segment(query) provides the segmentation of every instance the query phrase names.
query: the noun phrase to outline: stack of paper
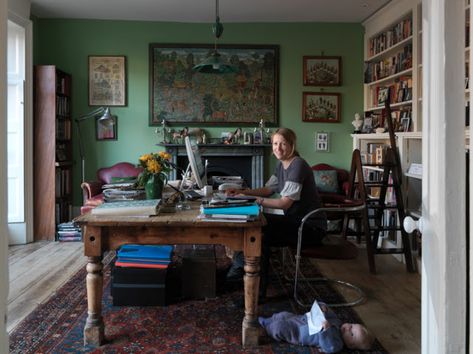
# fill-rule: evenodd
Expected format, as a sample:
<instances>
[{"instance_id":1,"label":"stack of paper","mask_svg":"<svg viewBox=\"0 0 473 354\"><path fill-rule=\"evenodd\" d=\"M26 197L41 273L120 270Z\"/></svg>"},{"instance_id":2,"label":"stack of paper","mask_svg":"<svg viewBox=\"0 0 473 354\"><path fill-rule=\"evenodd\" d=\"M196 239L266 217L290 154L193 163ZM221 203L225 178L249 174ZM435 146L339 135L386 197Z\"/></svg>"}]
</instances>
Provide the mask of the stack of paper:
<instances>
[{"instance_id":1,"label":"stack of paper","mask_svg":"<svg viewBox=\"0 0 473 354\"><path fill-rule=\"evenodd\" d=\"M167 269L171 261L171 255L174 247L170 245L142 245L128 244L121 247L117 252L117 259L114 265L121 267L144 268L152 268Z\"/></svg>"},{"instance_id":2,"label":"stack of paper","mask_svg":"<svg viewBox=\"0 0 473 354\"><path fill-rule=\"evenodd\" d=\"M260 210L259 206L254 202L239 202L233 203L229 201L227 202L223 202L207 204L201 206L201 214L199 217L200 220L205 221L236 222L244 222L254 220L259 216Z\"/></svg>"},{"instance_id":3,"label":"stack of paper","mask_svg":"<svg viewBox=\"0 0 473 354\"><path fill-rule=\"evenodd\" d=\"M145 216L156 215L158 211L158 207L160 203L161 199L150 199L148 200L123 201L119 201L110 203L104 203L91 210L91 214L99 215L122 216Z\"/></svg>"}]
</instances>

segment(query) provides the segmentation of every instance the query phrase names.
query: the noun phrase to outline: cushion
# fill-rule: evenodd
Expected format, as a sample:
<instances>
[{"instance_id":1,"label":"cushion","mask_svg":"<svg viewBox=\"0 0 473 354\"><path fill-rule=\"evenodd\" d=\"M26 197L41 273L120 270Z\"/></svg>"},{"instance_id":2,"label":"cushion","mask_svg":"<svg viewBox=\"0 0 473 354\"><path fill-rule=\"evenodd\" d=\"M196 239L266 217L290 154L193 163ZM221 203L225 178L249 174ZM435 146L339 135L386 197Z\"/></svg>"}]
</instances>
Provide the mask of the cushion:
<instances>
[{"instance_id":1,"label":"cushion","mask_svg":"<svg viewBox=\"0 0 473 354\"><path fill-rule=\"evenodd\" d=\"M317 187L320 192L335 193L339 193L339 188L337 176L337 170L316 170L313 171L315 182Z\"/></svg>"}]
</instances>

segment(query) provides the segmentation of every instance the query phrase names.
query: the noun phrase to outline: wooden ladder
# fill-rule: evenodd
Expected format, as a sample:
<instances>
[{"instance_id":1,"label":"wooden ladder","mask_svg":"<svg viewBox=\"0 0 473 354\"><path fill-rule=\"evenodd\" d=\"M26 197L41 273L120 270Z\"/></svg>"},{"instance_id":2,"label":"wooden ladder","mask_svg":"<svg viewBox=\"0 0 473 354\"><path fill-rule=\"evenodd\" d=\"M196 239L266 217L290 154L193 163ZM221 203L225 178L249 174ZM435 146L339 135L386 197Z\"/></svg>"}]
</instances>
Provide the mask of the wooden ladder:
<instances>
[{"instance_id":1,"label":"wooden ladder","mask_svg":"<svg viewBox=\"0 0 473 354\"><path fill-rule=\"evenodd\" d=\"M369 222L361 225L358 222L356 236L363 234L359 230L360 226L369 228L369 233L363 232L371 238L366 240L369 267L370 273L376 273L375 261L374 256L377 254L403 254L405 258L406 266L408 272L416 272L415 265L412 255L411 246L408 234L402 226L402 222L405 216L405 212L402 191L402 172L391 115L391 110L388 102L386 102L385 109L385 118L388 124L389 142L383 163L362 163L360 151L356 148L353 152L352 162L350 176L349 198L354 199L358 198L364 200L367 206ZM378 247L378 242L382 231L400 231L401 235L402 247L398 248L384 248ZM382 178L380 181L364 181L363 166L379 167L383 169ZM386 226L383 220L384 211L388 209L397 210L398 222L395 226ZM374 198L368 195L367 191L367 187L380 187L379 197ZM389 188L392 188L396 200L395 204L387 204L386 197ZM349 220L345 219L343 227L344 233L347 234Z\"/></svg>"}]
</instances>

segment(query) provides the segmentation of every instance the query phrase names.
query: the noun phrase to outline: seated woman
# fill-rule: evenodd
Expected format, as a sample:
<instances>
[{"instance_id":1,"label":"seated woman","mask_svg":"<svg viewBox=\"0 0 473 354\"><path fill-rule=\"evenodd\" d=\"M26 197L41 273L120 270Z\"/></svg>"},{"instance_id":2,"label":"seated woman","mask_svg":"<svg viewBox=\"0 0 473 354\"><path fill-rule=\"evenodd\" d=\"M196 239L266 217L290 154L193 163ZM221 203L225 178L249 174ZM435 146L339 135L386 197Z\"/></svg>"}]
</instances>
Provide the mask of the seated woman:
<instances>
[{"instance_id":1,"label":"seated woman","mask_svg":"<svg viewBox=\"0 0 473 354\"><path fill-rule=\"evenodd\" d=\"M257 196L256 202L264 207L283 209L284 215L265 214L267 225L263 227L262 253L261 272L262 273L260 295L265 297L267 272L269 261L270 247L296 246L297 242L298 229L302 219L307 213L321 207L321 201L315 183L312 169L305 160L300 157L296 149L296 134L289 128L278 128L272 136L272 152L279 161L274 173L263 188L242 190L232 189L226 191L226 195L235 195L239 194ZM327 223L325 214L320 213L306 222L303 232L303 245L319 245L326 234ZM227 279L231 280L242 277L244 261L242 252L237 252L234 256L232 266L227 274ZM267 198L276 193L280 194L278 198Z\"/></svg>"}]
</instances>

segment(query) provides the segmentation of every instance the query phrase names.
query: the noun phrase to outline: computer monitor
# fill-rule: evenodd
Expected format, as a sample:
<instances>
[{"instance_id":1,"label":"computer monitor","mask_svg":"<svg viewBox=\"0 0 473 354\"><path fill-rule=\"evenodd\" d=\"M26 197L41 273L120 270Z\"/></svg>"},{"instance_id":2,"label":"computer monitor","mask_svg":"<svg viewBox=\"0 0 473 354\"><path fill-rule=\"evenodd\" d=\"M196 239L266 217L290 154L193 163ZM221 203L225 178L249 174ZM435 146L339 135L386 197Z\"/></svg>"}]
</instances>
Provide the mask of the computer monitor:
<instances>
[{"instance_id":1,"label":"computer monitor","mask_svg":"<svg viewBox=\"0 0 473 354\"><path fill-rule=\"evenodd\" d=\"M192 172L192 173L197 184L200 189L204 188L205 185L207 185L207 181L206 170L199 152L198 146L190 140L188 136L186 136L185 139L186 152Z\"/></svg>"}]
</instances>

